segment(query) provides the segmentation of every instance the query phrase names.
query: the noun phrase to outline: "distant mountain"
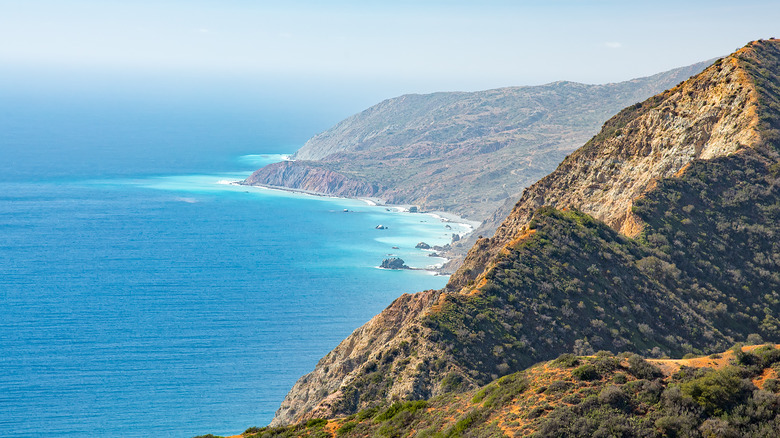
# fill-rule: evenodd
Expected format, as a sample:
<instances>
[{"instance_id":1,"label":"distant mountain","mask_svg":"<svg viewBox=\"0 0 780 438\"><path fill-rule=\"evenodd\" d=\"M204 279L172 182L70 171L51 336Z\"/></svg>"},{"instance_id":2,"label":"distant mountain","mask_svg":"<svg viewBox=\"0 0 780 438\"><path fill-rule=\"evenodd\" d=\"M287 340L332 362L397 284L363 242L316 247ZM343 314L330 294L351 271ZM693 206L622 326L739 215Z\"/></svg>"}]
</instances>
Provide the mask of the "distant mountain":
<instances>
[{"instance_id":1,"label":"distant mountain","mask_svg":"<svg viewBox=\"0 0 780 438\"><path fill-rule=\"evenodd\" d=\"M509 198L517 199L523 189L554 169L561 160L597 132L602 123L619 110L673 86L704 69L711 62L697 64L648 77L614 84L596 85L562 82L530 87L512 87L476 92L446 92L423 95L406 95L384 101L339 123L332 128L312 138L292 157L296 160L269 165L253 174L245 183L294 188L347 197L379 197L390 203L418 205L424 209L453 212L479 222L486 219ZM484 233L492 235L493 227Z\"/></svg>"},{"instance_id":2,"label":"distant mountain","mask_svg":"<svg viewBox=\"0 0 780 438\"><path fill-rule=\"evenodd\" d=\"M603 437L775 437L780 429L780 382L777 371L780 366L780 351L774 345L739 347L709 356L677 360L644 359L636 355L603 352L587 357L564 354L555 360L538 364L522 372L508 375L482 387L464 392L452 392L426 400L400 402L366 409L350 416L330 419L314 419L287 427L250 428L242 436L249 438L333 436L346 437L386 436L391 437L483 437L520 436L566 438Z\"/></svg>"},{"instance_id":3,"label":"distant mountain","mask_svg":"<svg viewBox=\"0 0 780 438\"><path fill-rule=\"evenodd\" d=\"M567 157L554 172L526 189L511 213L492 238L479 239L445 289L404 295L342 342L293 387L277 413L273 425L351 414L401 400L423 400L449 393L468 391L563 353L590 354L598 350L628 351L654 357L717 352L747 337L780 340L780 76L780 40L756 41L675 87L618 113L585 145Z\"/></svg>"}]
</instances>

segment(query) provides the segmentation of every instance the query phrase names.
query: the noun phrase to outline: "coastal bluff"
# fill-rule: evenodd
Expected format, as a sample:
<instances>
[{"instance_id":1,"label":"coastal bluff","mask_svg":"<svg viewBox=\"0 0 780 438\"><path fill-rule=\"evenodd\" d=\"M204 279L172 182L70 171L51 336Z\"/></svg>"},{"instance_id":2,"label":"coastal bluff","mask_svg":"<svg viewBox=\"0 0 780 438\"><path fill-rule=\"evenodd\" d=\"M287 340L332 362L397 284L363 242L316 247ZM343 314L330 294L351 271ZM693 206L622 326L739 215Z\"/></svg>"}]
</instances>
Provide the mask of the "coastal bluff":
<instances>
[{"instance_id":1,"label":"coastal bluff","mask_svg":"<svg viewBox=\"0 0 780 438\"><path fill-rule=\"evenodd\" d=\"M563 353L591 355L600 350L623 351L654 357L720 352L749 336L760 339L780 339L780 260L771 256L780 252L780 163L780 40L758 40L707 67L703 72L666 91L627 108L607 121L600 132L564 160L554 172L528 188L492 238L479 239L445 289L402 296L322 358L313 372L301 378L286 397L272 422L274 426L346 416L368 409L386 407L397 401L411 402L471 391Z\"/></svg>"},{"instance_id":2,"label":"coastal bluff","mask_svg":"<svg viewBox=\"0 0 780 438\"><path fill-rule=\"evenodd\" d=\"M258 170L245 180L245 184L292 188L345 197L377 197L390 204L419 205L423 210L455 213L469 220L480 221L487 219L508 199L516 200L523 189L553 170L562 159L594 135L608 118L622 108L640 101L677 84L704 69L710 63L699 63L651 76L618 83L594 85L563 81L538 86L510 87L474 92L446 92L405 95L386 100L346 119L308 140L288 161L272 164ZM494 228L479 233L490 236Z\"/></svg>"}]
</instances>

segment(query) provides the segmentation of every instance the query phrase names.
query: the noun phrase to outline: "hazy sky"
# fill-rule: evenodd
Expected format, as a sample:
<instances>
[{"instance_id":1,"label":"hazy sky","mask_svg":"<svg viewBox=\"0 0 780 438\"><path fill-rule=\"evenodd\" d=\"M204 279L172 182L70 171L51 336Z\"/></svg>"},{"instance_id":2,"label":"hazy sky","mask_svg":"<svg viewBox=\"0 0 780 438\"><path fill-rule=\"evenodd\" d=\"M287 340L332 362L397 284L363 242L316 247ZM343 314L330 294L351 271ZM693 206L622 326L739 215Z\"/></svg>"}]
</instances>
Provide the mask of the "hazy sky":
<instances>
[{"instance_id":1,"label":"hazy sky","mask_svg":"<svg viewBox=\"0 0 780 438\"><path fill-rule=\"evenodd\" d=\"M541 1L471 1L343 0L339 1L185 0L0 0L0 78L6 83L51 82L51 78L89 78L86 82L116 84L126 81L152 84L164 80L182 83L214 83L233 80L268 88L302 92L319 87L355 91L372 100L412 92L484 89L512 85L530 85L562 80L596 83L625 80L724 55L754 39L780 36L780 0L649 1L645 2L553 0Z\"/></svg>"}]
</instances>

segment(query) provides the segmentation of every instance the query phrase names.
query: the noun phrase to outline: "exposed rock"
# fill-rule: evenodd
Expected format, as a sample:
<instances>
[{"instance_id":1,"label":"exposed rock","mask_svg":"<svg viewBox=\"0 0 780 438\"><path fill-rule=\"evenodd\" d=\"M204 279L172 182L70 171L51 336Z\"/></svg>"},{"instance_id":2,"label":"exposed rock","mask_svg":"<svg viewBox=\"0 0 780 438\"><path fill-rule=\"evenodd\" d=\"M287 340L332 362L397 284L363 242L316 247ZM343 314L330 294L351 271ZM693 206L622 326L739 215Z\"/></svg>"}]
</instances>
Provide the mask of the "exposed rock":
<instances>
[{"instance_id":1,"label":"exposed rock","mask_svg":"<svg viewBox=\"0 0 780 438\"><path fill-rule=\"evenodd\" d=\"M426 250L431 248L431 246L424 242L420 242L414 247L418 249L422 249Z\"/></svg>"},{"instance_id":2,"label":"exposed rock","mask_svg":"<svg viewBox=\"0 0 780 438\"><path fill-rule=\"evenodd\" d=\"M358 178L348 176L342 173L331 170L315 163L310 164L300 161L285 161L271 164L255 172L242 183L246 184L288 188L345 197L374 197L381 189L379 185L366 182Z\"/></svg>"},{"instance_id":3,"label":"exposed rock","mask_svg":"<svg viewBox=\"0 0 780 438\"><path fill-rule=\"evenodd\" d=\"M379 225L378 225L374 228L381 230L387 229L389 228L381 224Z\"/></svg>"},{"instance_id":4,"label":"exposed rock","mask_svg":"<svg viewBox=\"0 0 780 438\"><path fill-rule=\"evenodd\" d=\"M674 176L694 159L710 159L731 154L746 145L755 144L758 138L755 128L757 122L755 90L736 58L732 56L696 77L644 102L625 109L606 123L601 132L580 149L568 156L554 172L526 189L509 216L497 230L493 238L481 240L470 250L462 268L451 279L448 289L460 289L483 272L489 260L505 245L524 230L532 213L544 205L560 208L575 208L593 216L629 236L637 235L642 226L631 213L632 202L661 178Z\"/></svg>"},{"instance_id":5,"label":"exposed rock","mask_svg":"<svg viewBox=\"0 0 780 438\"><path fill-rule=\"evenodd\" d=\"M410 269L405 263L403 259L394 257L395 258L384 259L380 266L380 267L386 269L396 269L394 270L403 269Z\"/></svg>"},{"instance_id":6,"label":"exposed rock","mask_svg":"<svg viewBox=\"0 0 780 438\"><path fill-rule=\"evenodd\" d=\"M381 360L374 351L400 346L403 341L414 339L423 329L417 318L435 302L441 292L430 290L411 295L405 294L398 298L386 309L357 330L319 361L314 371L302 377L296 383L281 405L270 425L274 426L291 423L297 420L329 417L335 412L345 412L356 407L349 395L342 391L346 383L358 377L377 360ZM413 358L409 364L418 365L421 361Z\"/></svg>"}]
</instances>

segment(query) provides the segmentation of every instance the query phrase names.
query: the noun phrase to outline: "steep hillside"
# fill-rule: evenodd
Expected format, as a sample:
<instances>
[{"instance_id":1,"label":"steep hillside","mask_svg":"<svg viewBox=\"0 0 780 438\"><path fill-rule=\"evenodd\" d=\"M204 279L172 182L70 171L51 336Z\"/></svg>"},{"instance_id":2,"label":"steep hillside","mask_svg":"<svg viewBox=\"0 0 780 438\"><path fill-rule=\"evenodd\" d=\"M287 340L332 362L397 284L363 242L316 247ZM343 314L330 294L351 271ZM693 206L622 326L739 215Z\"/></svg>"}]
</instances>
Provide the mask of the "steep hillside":
<instances>
[{"instance_id":1,"label":"steep hillside","mask_svg":"<svg viewBox=\"0 0 780 438\"><path fill-rule=\"evenodd\" d=\"M564 157L591 137L605 120L620 109L677 84L704 69L707 64L701 63L653 76L615 84L595 85L561 82L535 87L513 87L469 93L458 92L403 96L387 100L341 122L327 131L313 137L294 155L295 161L269 165L247 179L245 183L288 187L345 196L369 196L383 198L389 203L416 204L426 209L454 212L479 221L485 219L508 198L517 198L522 189L551 171Z\"/></svg>"},{"instance_id":2,"label":"steep hillside","mask_svg":"<svg viewBox=\"0 0 780 438\"><path fill-rule=\"evenodd\" d=\"M291 437L434 437L489 437L512 436L557 437L612 436L631 437L681 436L696 437L719 436L775 437L780 426L780 352L774 345L735 348L723 353L693 359L673 360L645 360L636 355L626 354L615 356L607 352L585 357L566 354L553 361L536 365L524 371L503 377L483 387L463 393L451 393L423 401L399 402L361 411L350 416L332 419L316 419L298 425L278 428L250 428L242 435L247 438Z\"/></svg>"},{"instance_id":3,"label":"steep hillside","mask_svg":"<svg viewBox=\"0 0 780 438\"><path fill-rule=\"evenodd\" d=\"M768 339L780 339L780 168L778 151L780 40L754 42L677 87L619 113L586 145L568 157L555 172L527 189L513 211L492 239L481 239L470 252L465 264L444 290L405 295L323 358L312 373L300 379L282 404L273 424L286 424L303 419L344 415L393 400L417 400L476 387L567 351L587 354L597 350L630 351L652 356L719 351L753 333Z\"/></svg>"}]
</instances>

